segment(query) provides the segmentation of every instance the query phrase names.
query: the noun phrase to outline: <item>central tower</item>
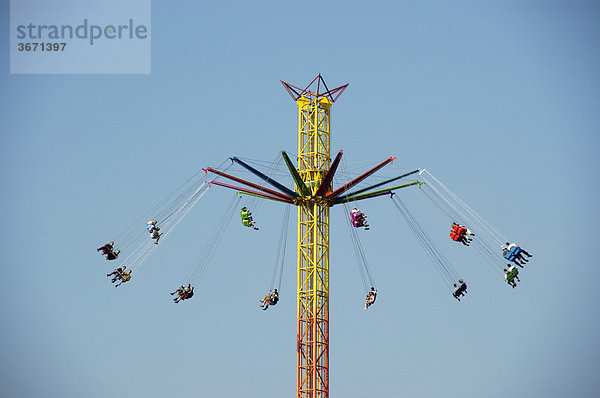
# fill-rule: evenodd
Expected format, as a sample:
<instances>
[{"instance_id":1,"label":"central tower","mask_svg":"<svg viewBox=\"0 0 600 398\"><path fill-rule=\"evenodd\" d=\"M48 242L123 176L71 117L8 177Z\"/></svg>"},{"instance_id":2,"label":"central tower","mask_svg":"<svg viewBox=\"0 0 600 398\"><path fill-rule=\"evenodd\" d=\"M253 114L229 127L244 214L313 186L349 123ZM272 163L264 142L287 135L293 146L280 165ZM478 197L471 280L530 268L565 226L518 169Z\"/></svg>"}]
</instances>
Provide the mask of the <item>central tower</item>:
<instances>
[{"instance_id":1,"label":"central tower","mask_svg":"<svg viewBox=\"0 0 600 398\"><path fill-rule=\"evenodd\" d=\"M297 398L327 398L329 390L329 213L330 201L325 198L332 181L325 181L326 188L322 183L331 163L330 152L330 108L335 100L348 85L342 86L330 91L319 74L304 90L286 83L282 82L298 106L298 149L296 191L300 196L296 201L298 209L298 270L297 337Z\"/></svg>"}]
</instances>

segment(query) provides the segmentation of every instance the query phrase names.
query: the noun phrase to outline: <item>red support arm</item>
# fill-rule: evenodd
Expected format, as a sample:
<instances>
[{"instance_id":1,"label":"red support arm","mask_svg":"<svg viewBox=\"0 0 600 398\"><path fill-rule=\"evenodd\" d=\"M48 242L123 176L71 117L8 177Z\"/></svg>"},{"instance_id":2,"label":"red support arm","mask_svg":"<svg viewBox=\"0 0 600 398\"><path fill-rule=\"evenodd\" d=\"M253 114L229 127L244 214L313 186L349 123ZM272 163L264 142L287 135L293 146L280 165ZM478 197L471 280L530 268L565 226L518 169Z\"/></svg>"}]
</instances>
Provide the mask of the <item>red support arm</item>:
<instances>
[{"instance_id":1,"label":"red support arm","mask_svg":"<svg viewBox=\"0 0 600 398\"><path fill-rule=\"evenodd\" d=\"M322 196L326 194L330 190L330 186L334 175L341 159L343 151L339 151L339 152L324 177L315 195L316 196Z\"/></svg>"},{"instance_id":2,"label":"red support arm","mask_svg":"<svg viewBox=\"0 0 600 398\"><path fill-rule=\"evenodd\" d=\"M289 200L293 199L287 195L253 183L244 180L227 174L209 167L204 171L209 171L216 174L251 187L278 197L284 199Z\"/></svg>"},{"instance_id":3,"label":"red support arm","mask_svg":"<svg viewBox=\"0 0 600 398\"><path fill-rule=\"evenodd\" d=\"M389 157L388 159L361 175L356 178L343 186L332 192L330 192L324 197L329 198L334 198L338 196L344 192L348 190L362 181L366 178L374 173L389 163L396 159L395 158Z\"/></svg>"}]
</instances>

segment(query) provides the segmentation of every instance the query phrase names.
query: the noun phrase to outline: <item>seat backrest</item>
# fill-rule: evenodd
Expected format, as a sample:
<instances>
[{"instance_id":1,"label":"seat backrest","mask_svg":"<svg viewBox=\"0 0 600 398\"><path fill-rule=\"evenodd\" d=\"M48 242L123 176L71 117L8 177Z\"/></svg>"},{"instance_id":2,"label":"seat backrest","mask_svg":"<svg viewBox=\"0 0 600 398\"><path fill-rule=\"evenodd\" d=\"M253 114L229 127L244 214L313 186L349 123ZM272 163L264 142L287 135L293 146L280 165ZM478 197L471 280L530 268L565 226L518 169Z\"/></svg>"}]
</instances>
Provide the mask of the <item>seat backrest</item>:
<instances>
[{"instance_id":1,"label":"seat backrest","mask_svg":"<svg viewBox=\"0 0 600 398\"><path fill-rule=\"evenodd\" d=\"M510 261L516 260L514 259L516 258L515 254L509 251L508 251L504 253L504 258Z\"/></svg>"}]
</instances>

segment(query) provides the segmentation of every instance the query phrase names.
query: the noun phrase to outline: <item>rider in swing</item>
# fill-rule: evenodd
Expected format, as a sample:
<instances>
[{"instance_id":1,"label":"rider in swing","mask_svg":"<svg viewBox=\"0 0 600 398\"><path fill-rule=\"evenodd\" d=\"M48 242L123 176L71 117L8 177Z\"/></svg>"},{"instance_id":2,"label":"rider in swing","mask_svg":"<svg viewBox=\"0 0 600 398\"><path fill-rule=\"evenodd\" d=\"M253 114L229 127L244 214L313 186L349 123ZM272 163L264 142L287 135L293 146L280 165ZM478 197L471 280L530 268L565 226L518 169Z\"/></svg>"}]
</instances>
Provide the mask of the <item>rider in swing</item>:
<instances>
[{"instance_id":1,"label":"rider in swing","mask_svg":"<svg viewBox=\"0 0 600 398\"><path fill-rule=\"evenodd\" d=\"M375 302L377 295L377 290L373 287L371 287L371 289L368 293L366 297L365 305L365 309L367 309Z\"/></svg>"},{"instance_id":2,"label":"rider in swing","mask_svg":"<svg viewBox=\"0 0 600 398\"><path fill-rule=\"evenodd\" d=\"M261 300L259 300L261 304L260 307L264 310L268 309L269 305L273 306L277 304L279 299L279 294L277 289L275 288L267 295Z\"/></svg>"},{"instance_id":3,"label":"rider in swing","mask_svg":"<svg viewBox=\"0 0 600 398\"><path fill-rule=\"evenodd\" d=\"M254 230L258 230L252 217L252 213L246 208L248 207L242 207L240 214L241 214L242 223L244 226L253 228Z\"/></svg>"},{"instance_id":4,"label":"rider in swing","mask_svg":"<svg viewBox=\"0 0 600 398\"><path fill-rule=\"evenodd\" d=\"M350 213L352 225L357 228L360 227L364 227L365 230L369 230L370 228L367 222L366 218L367 218L365 214L361 212L359 208L353 208Z\"/></svg>"},{"instance_id":5,"label":"rider in swing","mask_svg":"<svg viewBox=\"0 0 600 398\"><path fill-rule=\"evenodd\" d=\"M467 288L467 284L465 283L463 279L459 279L459 281L460 285L455 284L453 285L455 289L453 293L453 295L460 303L460 297L466 294Z\"/></svg>"},{"instance_id":6,"label":"rider in swing","mask_svg":"<svg viewBox=\"0 0 600 398\"><path fill-rule=\"evenodd\" d=\"M160 229L157 224L157 220L152 220L154 221L149 221L147 224L147 229L150 234L151 239L155 239L155 244L158 244L160 238L162 234L163 233L159 233Z\"/></svg>"}]
</instances>

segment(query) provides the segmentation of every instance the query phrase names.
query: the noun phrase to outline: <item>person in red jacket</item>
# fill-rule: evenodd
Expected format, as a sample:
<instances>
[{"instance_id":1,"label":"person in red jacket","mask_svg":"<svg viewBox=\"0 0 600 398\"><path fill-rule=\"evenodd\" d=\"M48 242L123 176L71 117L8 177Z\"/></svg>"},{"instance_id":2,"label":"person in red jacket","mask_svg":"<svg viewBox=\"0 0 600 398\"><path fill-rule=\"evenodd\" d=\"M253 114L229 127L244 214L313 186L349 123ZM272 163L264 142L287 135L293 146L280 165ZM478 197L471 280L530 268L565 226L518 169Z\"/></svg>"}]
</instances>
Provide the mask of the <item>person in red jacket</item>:
<instances>
[{"instance_id":1,"label":"person in red jacket","mask_svg":"<svg viewBox=\"0 0 600 398\"><path fill-rule=\"evenodd\" d=\"M102 251L101 255L105 255L113 251L114 241L112 241L108 243L97 249L97 251Z\"/></svg>"},{"instance_id":2,"label":"person in red jacket","mask_svg":"<svg viewBox=\"0 0 600 398\"><path fill-rule=\"evenodd\" d=\"M452 224L452 229L450 232L450 238L456 242L460 242L467 246L471 243L473 234L466 226L458 224L454 221Z\"/></svg>"}]
</instances>

